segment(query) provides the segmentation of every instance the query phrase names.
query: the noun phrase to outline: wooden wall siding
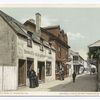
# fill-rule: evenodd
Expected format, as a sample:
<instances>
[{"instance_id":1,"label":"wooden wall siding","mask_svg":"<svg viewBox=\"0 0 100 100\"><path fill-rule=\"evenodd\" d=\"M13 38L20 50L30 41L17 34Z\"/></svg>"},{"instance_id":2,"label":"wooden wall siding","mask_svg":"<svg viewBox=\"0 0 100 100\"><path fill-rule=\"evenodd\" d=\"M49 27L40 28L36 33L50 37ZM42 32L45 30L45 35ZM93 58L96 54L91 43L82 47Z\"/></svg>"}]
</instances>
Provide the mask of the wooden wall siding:
<instances>
[{"instance_id":1,"label":"wooden wall siding","mask_svg":"<svg viewBox=\"0 0 100 100\"><path fill-rule=\"evenodd\" d=\"M0 64L3 65L13 66L16 65L16 49L17 51L16 47L17 49L16 44L16 34L11 28L2 18L1 16L0 18Z\"/></svg>"}]
</instances>

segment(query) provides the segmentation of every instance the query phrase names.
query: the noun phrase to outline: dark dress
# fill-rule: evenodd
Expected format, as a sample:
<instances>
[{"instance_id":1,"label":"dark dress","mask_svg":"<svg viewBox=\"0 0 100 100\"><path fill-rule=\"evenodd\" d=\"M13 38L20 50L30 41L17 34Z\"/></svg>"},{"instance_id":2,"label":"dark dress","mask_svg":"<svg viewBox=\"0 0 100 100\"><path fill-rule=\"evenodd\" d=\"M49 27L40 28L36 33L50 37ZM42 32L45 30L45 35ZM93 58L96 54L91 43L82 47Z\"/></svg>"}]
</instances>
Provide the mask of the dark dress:
<instances>
[{"instance_id":1,"label":"dark dress","mask_svg":"<svg viewBox=\"0 0 100 100\"><path fill-rule=\"evenodd\" d=\"M76 75L75 71L72 75L73 79L73 82L75 82Z\"/></svg>"},{"instance_id":2,"label":"dark dress","mask_svg":"<svg viewBox=\"0 0 100 100\"><path fill-rule=\"evenodd\" d=\"M30 88L34 88L37 87L38 80L36 74L34 70L30 70L32 71L29 71L29 76Z\"/></svg>"}]
</instances>

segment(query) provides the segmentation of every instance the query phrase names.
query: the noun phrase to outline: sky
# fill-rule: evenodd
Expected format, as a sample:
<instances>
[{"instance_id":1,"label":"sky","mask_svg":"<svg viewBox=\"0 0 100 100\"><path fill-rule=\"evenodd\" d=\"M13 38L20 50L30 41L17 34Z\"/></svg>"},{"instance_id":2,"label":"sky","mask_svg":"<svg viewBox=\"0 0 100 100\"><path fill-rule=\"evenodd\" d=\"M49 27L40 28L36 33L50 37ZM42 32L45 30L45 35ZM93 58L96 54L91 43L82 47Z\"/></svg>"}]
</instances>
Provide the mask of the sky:
<instances>
[{"instance_id":1,"label":"sky","mask_svg":"<svg viewBox=\"0 0 100 100\"><path fill-rule=\"evenodd\" d=\"M60 25L60 28L64 30L64 31L68 36L68 43L72 50L76 52L80 52L79 53L86 61L87 57L88 49L88 45L89 45L98 40L100 40L100 8L44 8L46 7L41 8L37 7L37 8L32 7L30 8L9 8L3 7L5 8L0 8L2 11L11 16L22 23L29 19L35 19L35 13L39 12L41 15L41 21L42 19L41 26L43 27L56 25Z\"/></svg>"}]
</instances>

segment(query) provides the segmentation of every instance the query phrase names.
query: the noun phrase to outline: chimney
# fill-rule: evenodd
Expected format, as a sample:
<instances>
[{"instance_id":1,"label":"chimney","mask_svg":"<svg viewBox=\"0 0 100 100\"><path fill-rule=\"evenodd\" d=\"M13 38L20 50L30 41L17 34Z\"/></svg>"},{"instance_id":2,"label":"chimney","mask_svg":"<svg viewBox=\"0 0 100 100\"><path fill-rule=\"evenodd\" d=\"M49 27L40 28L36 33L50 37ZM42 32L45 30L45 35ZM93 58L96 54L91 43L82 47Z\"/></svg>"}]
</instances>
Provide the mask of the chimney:
<instances>
[{"instance_id":1,"label":"chimney","mask_svg":"<svg viewBox=\"0 0 100 100\"><path fill-rule=\"evenodd\" d=\"M38 13L36 13L36 32L39 37L41 37L41 29L40 31L41 23L41 15Z\"/></svg>"}]
</instances>

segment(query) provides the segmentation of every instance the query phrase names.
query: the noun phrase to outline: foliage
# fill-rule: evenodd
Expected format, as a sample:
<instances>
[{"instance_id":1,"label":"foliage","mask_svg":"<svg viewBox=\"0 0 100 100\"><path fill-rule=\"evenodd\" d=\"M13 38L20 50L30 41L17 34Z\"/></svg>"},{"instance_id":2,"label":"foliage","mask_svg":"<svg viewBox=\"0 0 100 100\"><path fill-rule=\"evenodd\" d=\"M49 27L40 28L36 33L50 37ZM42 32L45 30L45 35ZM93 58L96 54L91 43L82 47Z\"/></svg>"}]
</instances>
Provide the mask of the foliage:
<instances>
[{"instance_id":1,"label":"foliage","mask_svg":"<svg viewBox=\"0 0 100 100\"><path fill-rule=\"evenodd\" d=\"M100 58L100 48L94 47L96 48L89 48L89 50L88 55L89 59L96 59Z\"/></svg>"}]
</instances>

